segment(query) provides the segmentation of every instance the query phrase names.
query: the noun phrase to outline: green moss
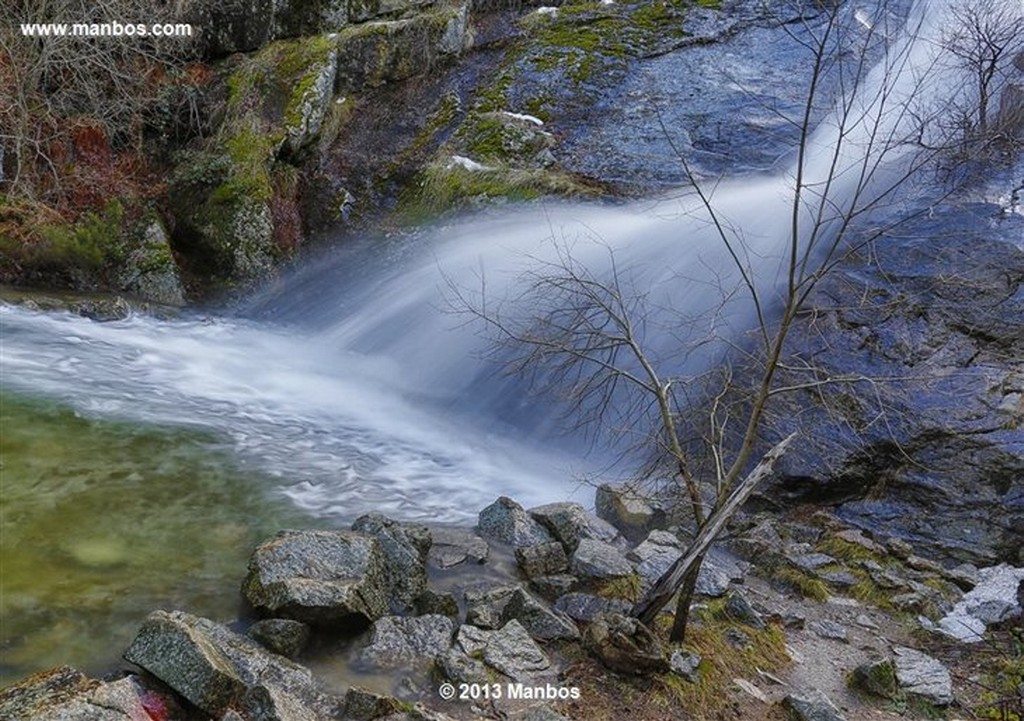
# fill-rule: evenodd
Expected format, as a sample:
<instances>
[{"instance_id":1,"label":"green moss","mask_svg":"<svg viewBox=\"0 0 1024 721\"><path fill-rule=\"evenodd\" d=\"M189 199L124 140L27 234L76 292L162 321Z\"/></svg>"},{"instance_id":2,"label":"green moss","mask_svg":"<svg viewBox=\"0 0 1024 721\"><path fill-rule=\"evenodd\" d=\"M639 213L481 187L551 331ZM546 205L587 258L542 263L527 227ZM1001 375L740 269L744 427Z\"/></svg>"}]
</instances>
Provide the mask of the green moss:
<instances>
[{"instance_id":1,"label":"green moss","mask_svg":"<svg viewBox=\"0 0 1024 721\"><path fill-rule=\"evenodd\" d=\"M895 672L895 667L890 660L858 666L847 678L847 684L853 689L884 698L895 699L899 694L899 687Z\"/></svg>"},{"instance_id":2,"label":"green moss","mask_svg":"<svg viewBox=\"0 0 1024 721\"><path fill-rule=\"evenodd\" d=\"M471 171L456 165L440 162L426 167L400 198L399 215L408 223L424 222L444 212L458 208L469 200L486 200L502 199L516 201L532 200L545 195L578 196L590 196L598 194L598 190L565 173L538 169L518 169L502 167Z\"/></svg>"},{"instance_id":3,"label":"green moss","mask_svg":"<svg viewBox=\"0 0 1024 721\"><path fill-rule=\"evenodd\" d=\"M112 266L123 260L125 251L122 235L122 225L124 218L124 208L119 200L113 199L100 212L87 212L76 223L43 225L38 230L45 243L34 249L36 264L70 266L92 271Z\"/></svg>"},{"instance_id":4,"label":"green moss","mask_svg":"<svg viewBox=\"0 0 1024 721\"><path fill-rule=\"evenodd\" d=\"M805 597L824 602L830 595L830 588L828 584L800 569L790 566L779 566L771 572L770 577L776 581L790 587Z\"/></svg>"},{"instance_id":5,"label":"green moss","mask_svg":"<svg viewBox=\"0 0 1024 721\"><path fill-rule=\"evenodd\" d=\"M819 542L816 547L816 551L824 553L842 561L853 563L870 560L883 564L889 560L886 556L875 553L860 545L846 541L834 536L828 536Z\"/></svg>"}]
</instances>

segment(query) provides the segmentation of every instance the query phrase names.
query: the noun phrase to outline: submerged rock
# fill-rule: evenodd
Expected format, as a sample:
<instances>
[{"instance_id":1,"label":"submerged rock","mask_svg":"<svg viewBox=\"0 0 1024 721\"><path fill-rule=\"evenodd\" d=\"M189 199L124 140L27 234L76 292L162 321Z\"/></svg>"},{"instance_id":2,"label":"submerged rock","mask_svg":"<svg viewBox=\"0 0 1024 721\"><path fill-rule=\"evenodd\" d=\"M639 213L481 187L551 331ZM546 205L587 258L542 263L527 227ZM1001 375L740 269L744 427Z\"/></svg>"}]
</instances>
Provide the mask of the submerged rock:
<instances>
[{"instance_id":1,"label":"submerged rock","mask_svg":"<svg viewBox=\"0 0 1024 721\"><path fill-rule=\"evenodd\" d=\"M389 582L384 556L376 539L350 531L283 531L257 547L250 560L248 574L243 584L243 594L249 603L263 614L295 619L317 626L328 626L343 629L362 627L387 613Z\"/></svg>"},{"instance_id":2,"label":"submerged rock","mask_svg":"<svg viewBox=\"0 0 1024 721\"><path fill-rule=\"evenodd\" d=\"M299 655L308 643L311 633L309 626L301 622L289 619L280 619L275 618L258 621L248 631L249 636L271 651L287 658L294 658Z\"/></svg>"},{"instance_id":3,"label":"submerged rock","mask_svg":"<svg viewBox=\"0 0 1024 721\"><path fill-rule=\"evenodd\" d=\"M447 569L464 563L479 564L485 563L489 555L489 547L486 541L470 531L460 529L444 527L437 527L430 530L432 542L428 555L428 559L431 565L441 569Z\"/></svg>"}]
</instances>

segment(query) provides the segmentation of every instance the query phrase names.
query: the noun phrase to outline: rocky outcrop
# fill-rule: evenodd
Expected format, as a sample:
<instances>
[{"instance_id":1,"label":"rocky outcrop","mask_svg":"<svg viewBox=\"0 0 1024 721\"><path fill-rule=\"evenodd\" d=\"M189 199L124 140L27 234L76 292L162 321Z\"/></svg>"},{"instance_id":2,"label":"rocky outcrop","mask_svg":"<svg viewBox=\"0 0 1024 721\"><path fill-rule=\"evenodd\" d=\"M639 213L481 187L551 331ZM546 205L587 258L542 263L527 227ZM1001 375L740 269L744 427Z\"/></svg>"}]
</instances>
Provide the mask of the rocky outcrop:
<instances>
[{"instance_id":1,"label":"rocky outcrop","mask_svg":"<svg viewBox=\"0 0 1024 721\"><path fill-rule=\"evenodd\" d=\"M257 547L250 560L248 574L243 584L243 596L260 613L302 621L312 625L339 628L359 628L383 616L388 608L389 579L385 558L376 539L350 531L283 531Z\"/></svg>"}]
</instances>

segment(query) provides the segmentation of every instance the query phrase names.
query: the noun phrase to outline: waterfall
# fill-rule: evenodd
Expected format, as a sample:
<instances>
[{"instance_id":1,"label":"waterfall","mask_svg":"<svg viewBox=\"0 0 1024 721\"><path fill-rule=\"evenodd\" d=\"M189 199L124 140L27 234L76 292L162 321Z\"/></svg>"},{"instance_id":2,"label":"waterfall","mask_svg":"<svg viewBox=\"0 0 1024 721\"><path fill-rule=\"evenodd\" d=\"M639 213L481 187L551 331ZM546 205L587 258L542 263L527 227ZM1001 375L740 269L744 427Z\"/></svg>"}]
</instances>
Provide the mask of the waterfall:
<instances>
[{"instance_id":1,"label":"waterfall","mask_svg":"<svg viewBox=\"0 0 1024 721\"><path fill-rule=\"evenodd\" d=\"M529 504L571 497L574 474L602 469L608 459L597 453L585 458L575 440L552 440L557 409L481 359L488 343L464 317L449 312L452 288L481 289L490 303L515 295L523 272L571 245L574 259L599 277L611 256L636 288L645 289L651 307L677 311L651 326L662 331L682 315L706 324L713 316L717 335L734 339L752 327L750 298L733 293L740 279L703 206L688 192L618 207L550 202L512 208L495 216L469 218L388 247L366 242L311 261L276 287L253 298L242 315L164 320L140 316L104 324L68 314L46 314L11 306L0 307L1 353L5 391L58 398L86 415L122 417L149 423L195 425L225 434L243 457L281 478L281 491L312 514L348 518L372 509L406 518L461 520L503 493ZM908 117L898 111L914 94L935 92L920 83L942 23L940 2L921 0L908 17L918 31L888 45L875 69L866 75L850 108L864 120L841 127L829 115L808 142L803 179L812 190L801 209L802 222L812 226L819 205L813 194L832 178L824 207L846 212L858 183L858 168L875 167L878 137L898 138ZM712 205L743 244L742 260L769 301L788 253L795 169L791 167L775 175L725 182L713 187ZM680 339L669 333L651 333L651 353L678 373L694 373L720 356L723 347L712 344L680 360ZM880 177L910 156L897 152L873 171ZM871 181L863 191L876 194L886 183ZM861 14L854 20L866 29L876 27Z\"/></svg>"}]
</instances>

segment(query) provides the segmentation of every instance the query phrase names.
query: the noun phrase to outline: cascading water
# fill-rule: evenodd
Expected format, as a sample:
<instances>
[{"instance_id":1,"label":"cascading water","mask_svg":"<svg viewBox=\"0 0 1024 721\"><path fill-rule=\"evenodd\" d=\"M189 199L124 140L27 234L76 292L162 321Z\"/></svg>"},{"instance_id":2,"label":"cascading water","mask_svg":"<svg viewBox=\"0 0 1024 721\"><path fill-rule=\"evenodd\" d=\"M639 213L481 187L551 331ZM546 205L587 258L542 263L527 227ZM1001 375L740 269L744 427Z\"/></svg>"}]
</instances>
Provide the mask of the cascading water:
<instances>
[{"instance_id":1,"label":"cascading water","mask_svg":"<svg viewBox=\"0 0 1024 721\"><path fill-rule=\"evenodd\" d=\"M608 458L584 459L571 444L541 443L552 431L550 403L528 396L520 384L495 378L496 369L478 359L484 342L463 319L446 312L446 284L473 290L483 281L491 302L514 295L521 272L570 244L574 259L596 275L612 254L635 287L648 289L650 308L669 308L706 321L728 293L733 298L715 315L716 333L734 337L751 326L750 303L734 293L739 276L702 206L692 197L615 208L556 204L515 209L499 220L471 220L421 238L399 258L375 257L372 246L358 259L352 251L297 273L277 291L254 300L249 313L259 320L219 317L166 321L140 316L104 324L73 316L3 306L1 358L5 390L60 399L84 414L210 428L231 437L240 454L281 479L281 490L302 508L316 515L350 517L372 509L408 518L460 521L503 492L530 504L569 496L574 472L598 469ZM841 125L827 118L809 142L802 169L806 197L799 216L802 227L826 227L817 209L842 213L872 190L861 173L883 174L881 139L898 140L910 97L928 90L919 74L934 58L931 42L942 25L939 3L922 1L909 15L916 30L893 45L863 81L848 116L862 119ZM743 247L742 261L769 298L788 254L795 169L776 176L723 183L712 192L713 206ZM679 353L678 338L650 339L655 360L671 363ZM360 269L341 282L329 270L340 263ZM718 351L710 347L688 361L708 364ZM873 24L856 14L867 33Z\"/></svg>"}]
</instances>

